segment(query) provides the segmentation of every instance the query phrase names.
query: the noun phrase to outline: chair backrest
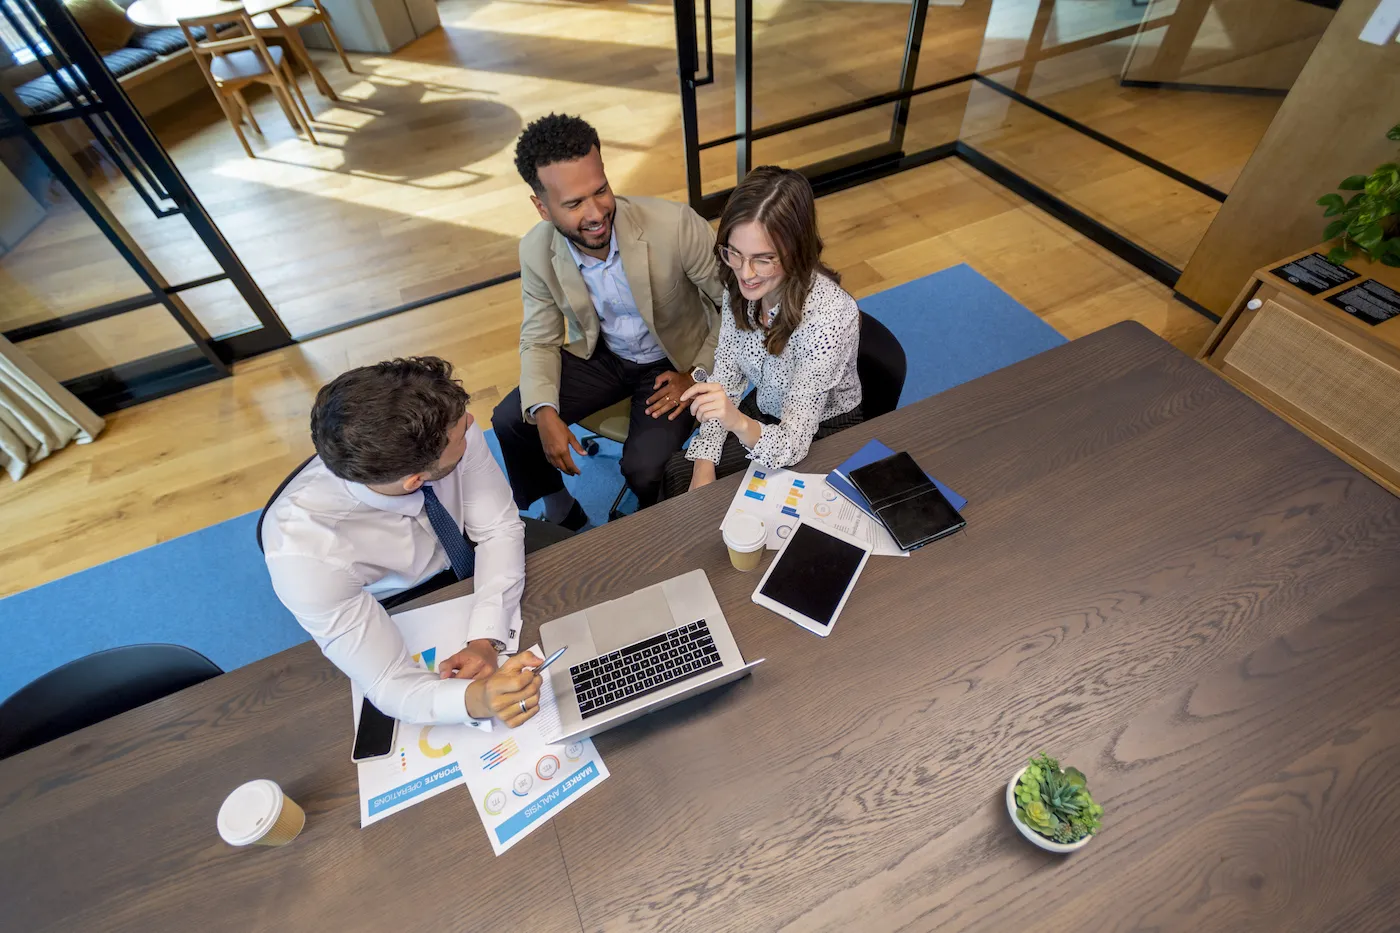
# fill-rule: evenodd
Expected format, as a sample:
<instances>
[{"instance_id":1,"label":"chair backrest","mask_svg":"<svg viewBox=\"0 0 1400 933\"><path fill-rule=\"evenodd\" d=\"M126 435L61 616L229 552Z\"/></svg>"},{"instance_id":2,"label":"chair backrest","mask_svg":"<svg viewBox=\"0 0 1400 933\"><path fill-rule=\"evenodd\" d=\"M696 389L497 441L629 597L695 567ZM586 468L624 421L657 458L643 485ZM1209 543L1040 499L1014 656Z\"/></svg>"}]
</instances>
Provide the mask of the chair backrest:
<instances>
[{"instance_id":1,"label":"chair backrest","mask_svg":"<svg viewBox=\"0 0 1400 933\"><path fill-rule=\"evenodd\" d=\"M269 72L275 72L276 66L264 40L254 27L250 16L244 9L235 8L227 12L181 19L177 22L196 60L211 82L217 80L210 71L206 59L242 50L250 50L255 53ZM218 32L217 27L225 24L232 24L238 28L231 31ZM192 30L203 27L204 38L197 38Z\"/></svg>"},{"instance_id":2,"label":"chair backrest","mask_svg":"<svg viewBox=\"0 0 1400 933\"><path fill-rule=\"evenodd\" d=\"M312 454L284 478L263 507L257 522L255 532L258 546L260 551L264 551L262 536L262 531L265 518L270 509L286 488L314 458L317 454Z\"/></svg>"},{"instance_id":3,"label":"chair backrest","mask_svg":"<svg viewBox=\"0 0 1400 933\"><path fill-rule=\"evenodd\" d=\"M907 360L905 352L898 340L881 322L862 311L861 318L857 370L862 389L862 409L865 419L874 418L894 410L898 405L907 374Z\"/></svg>"},{"instance_id":4,"label":"chair backrest","mask_svg":"<svg viewBox=\"0 0 1400 933\"><path fill-rule=\"evenodd\" d=\"M200 653L186 647L167 644L144 644L104 650L68 663L34 680L0 704L0 759L6 758L164 697L223 673L219 667Z\"/></svg>"}]
</instances>

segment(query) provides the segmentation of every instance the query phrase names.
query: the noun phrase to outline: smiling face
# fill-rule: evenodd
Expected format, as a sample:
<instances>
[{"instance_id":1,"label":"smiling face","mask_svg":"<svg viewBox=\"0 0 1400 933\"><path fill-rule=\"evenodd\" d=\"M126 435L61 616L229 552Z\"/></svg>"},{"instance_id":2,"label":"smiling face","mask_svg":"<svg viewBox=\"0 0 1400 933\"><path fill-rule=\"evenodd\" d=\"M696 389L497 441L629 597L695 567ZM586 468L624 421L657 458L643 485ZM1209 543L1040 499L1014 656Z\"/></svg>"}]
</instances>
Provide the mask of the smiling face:
<instances>
[{"instance_id":1,"label":"smiling face","mask_svg":"<svg viewBox=\"0 0 1400 933\"><path fill-rule=\"evenodd\" d=\"M553 163L538 168L538 177L544 192L531 196L541 218L550 222L568 239L587 252L598 254L598 258L605 258L610 242L616 210L616 200L608 182L599 150L594 146L584 158Z\"/></svg>"},{"instance_id":2,"label":"smiling face","mask_svg":"<svg viewBox=\"0 0 1400 933\"><path fill-rule=\"evenodd\" d=\"M755 220L735 225L730 232L722 258L733 269L742 296L749 301L759 301L769 295L774 295L785 278L777 249L763 225Z\"/></svg>"}]
</instances>

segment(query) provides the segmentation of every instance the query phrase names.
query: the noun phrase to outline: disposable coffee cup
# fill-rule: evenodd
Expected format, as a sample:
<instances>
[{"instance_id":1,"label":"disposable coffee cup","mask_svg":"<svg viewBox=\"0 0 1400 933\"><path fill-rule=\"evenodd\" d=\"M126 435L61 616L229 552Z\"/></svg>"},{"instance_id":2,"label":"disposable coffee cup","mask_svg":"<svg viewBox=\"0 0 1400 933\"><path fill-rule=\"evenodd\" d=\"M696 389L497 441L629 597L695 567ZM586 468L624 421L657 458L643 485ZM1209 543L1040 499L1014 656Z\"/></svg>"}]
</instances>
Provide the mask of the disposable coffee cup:
<instances>
[{"instance_id":1,"label":"disposable coffee cup","mask_svg":"<svg viewBox=\"0 0 1400 933\"><path fill-rule=\"evenodd\" d=\"M219 810L217 822L219 832L224 841L233 846L259 845L264 846L281 846L290 843L301 831L305 822L305 814L301 807L287 796L275 781L264 779L246 782L230 793Z\"/></svg>"},{"instance_id":2,"label":"disposable coffee cup","mask_svg":"<svg viewBox=\"0 0 1400 933\"><path fill-rule=\"evenodd\" d=\"M731 562L735 569L746 572L756 569L761 562L766 545L766 530L763 522L754 516L742 514L731 516L722 529L722 534Z\"/></svg>"}]
</instances>

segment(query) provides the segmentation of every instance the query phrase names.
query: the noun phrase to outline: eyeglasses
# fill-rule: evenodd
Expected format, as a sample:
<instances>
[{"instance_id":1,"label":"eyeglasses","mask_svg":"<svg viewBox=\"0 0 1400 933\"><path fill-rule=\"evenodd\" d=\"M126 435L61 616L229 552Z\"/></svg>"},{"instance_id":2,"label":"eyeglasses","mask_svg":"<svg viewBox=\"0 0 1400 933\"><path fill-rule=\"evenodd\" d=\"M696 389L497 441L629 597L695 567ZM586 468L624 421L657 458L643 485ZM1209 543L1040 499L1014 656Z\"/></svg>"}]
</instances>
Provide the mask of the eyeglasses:
<instances>
[{"instance_id":1,"label":"eyeglasses","mask_svg":"<svg viewBox=\"0 0 1400 933\"><path fill-rule=\"evenodd\" d=\"M719 247L718 251L721 258L729 267L737 271L741 269L747 258L755 276L762 278L768 278L775 274L780 264L777 259L766 257L748 257L726 245Z\"/></svg>"}]
</instances>

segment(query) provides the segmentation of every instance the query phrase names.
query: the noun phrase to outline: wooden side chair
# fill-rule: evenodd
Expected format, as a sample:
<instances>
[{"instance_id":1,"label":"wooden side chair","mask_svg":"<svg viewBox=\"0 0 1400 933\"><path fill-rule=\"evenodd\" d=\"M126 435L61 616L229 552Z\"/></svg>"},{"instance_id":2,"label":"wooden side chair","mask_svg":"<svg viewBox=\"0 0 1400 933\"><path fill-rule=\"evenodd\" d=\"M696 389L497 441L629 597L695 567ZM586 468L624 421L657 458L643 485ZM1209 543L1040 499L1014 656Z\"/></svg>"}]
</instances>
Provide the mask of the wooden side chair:
<instances>
[{"instance_id":1,"label":"wooden side chair","mask_svg":"<svg viewBox=\"0 0 1400 933\"><path fill-rule=\"evenodd\" d=\"M263 134L242 92L243 88L256 82L268 85L294 129L304 133L312 145L318 145L309 121L310 112L282 48L267 45L245 10L235 9L228 12L179 20L178 24L198 64L250 159L255 156L242 130L242 123L245 118L256 133ZM234 23L242 32L216 33L216 24ZM197 38L193 30L198 27L204 28L203 38Z\"/></svg>"},{"instance_id":2,"label":"wooden side chair","mask_svg":"<svg viewBox=\"0 0 1400 933\"><path fill-rule=\"evenodd\" d=\"M335 30L329 14L320 0L311 0L312 6L298 5L285 7L253 16L253 25L265 39L279 38L285 42L288 48L308 72L320 93L333 100L338 99L334 91L319 70L304 44L299 31L303 27L313 25L323 26L346 71L353 73L353 68Z\"/></svg>"}]
</instances>

